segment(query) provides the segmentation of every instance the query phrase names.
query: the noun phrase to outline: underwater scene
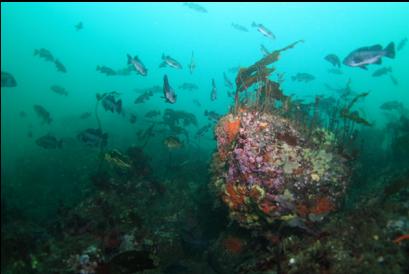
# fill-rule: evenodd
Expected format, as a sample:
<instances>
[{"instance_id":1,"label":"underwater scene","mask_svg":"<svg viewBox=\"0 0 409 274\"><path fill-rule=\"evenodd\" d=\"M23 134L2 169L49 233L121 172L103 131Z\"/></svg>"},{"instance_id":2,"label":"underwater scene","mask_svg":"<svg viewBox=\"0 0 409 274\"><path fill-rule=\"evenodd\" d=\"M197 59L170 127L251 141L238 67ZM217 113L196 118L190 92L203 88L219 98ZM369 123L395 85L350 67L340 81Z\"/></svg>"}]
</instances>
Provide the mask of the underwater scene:
<instances>
[{"instance_id":1,"label":"underwater scene","mask_svg":"<svg viewBox=\"0 0 409 274\"><path fill-rule=\"evenodd\" d=\"M1 2L1 274L122 274L145 273L168 274L351 274L409 274L409 3L210 3L206 2L144 3L9 3Z\"/></svg>"}]
</instances>

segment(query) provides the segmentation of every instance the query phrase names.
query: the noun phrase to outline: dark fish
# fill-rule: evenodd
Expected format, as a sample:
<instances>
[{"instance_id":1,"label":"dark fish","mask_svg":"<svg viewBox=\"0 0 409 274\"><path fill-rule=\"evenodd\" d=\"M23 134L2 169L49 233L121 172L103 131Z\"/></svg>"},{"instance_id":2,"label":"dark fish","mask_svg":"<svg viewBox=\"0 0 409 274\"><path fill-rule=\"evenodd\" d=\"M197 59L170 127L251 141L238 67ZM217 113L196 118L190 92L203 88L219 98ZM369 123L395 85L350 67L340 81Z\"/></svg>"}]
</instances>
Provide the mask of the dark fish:
<instances>
[{"instance_id":1,"label":"dark fish","mask_svg":"<svg viewBox=\"0 0 409 274\"><path fill-rule=\"evenodd\" d=\"M183 83L183 84L179 86L179 89L187 90L191 91L193 90L197 90L198 88L199 87L195 84L191 83L186 83L187 82Z\"/></svg>"},{"instance_id":2,"label":"dark fish","mask_svg":"<svg viewBox=\"0 0 409 274\"><path fill-rule=\"evenodd\" d=\"M176 60L168 55L167 57L165 54L162 54L162 58L163 62L161 63L159 67L164 67L169 66L178 69L182 69L182 65Z\"/></svg>"},{"instance_id":3,"label":"dark fish","mask_svg":"<svg viewBox=\"0 0 409 274\"><path fill-rule=\"evenodd\" d=\"M215 101L217 98L217 91L215 81L216 80L212 79L212 88L210 96L211 101Z\"/></svg>"},{"instance_id":4,"label":"dark fish","mask_svg":"<svg viewBox=\"0 0 409 274\"><path fill-rule=\"evenodd\" d=\"M22 119L23 118L27 117L27 113L23 111L20 111L19 115Z\"/></svg>"},{"instance_id":5,"label":"dark fish","mask_svg":"<svg viewBox=\"0 0 409 274\"><path fill-rule=\"evenodd\" d=\"M98 71L102 73L107 75L108 76L116 75L117 74L116 71L111 68L108 67L103 65L101 66L98 65L96 69Z\"/></svg>"},{"instance_id":6,"label":"dark fish","mask_svg":"<svg viewBox=\"0 0 409 274\"><path fill-rule=\"evenodd\" d=\"M270 54L270 53L267 49L262 43L260 46L261 53L262 51L263 56L266 56Z\"/></svg>"},{"instance_id":7,"label":"dark fish","mask_svg":"<svg viewBox=\"0 0 409 274\"><path fill-rule=\"evenodd\" d=\"M54 58L50 51L46 49L42 48L40 49L35 49L34 51L34 55L37 56L37 54L40 58L44 58L47 61L54 62Z\"/></svg>"},{"instance_id":8,"label":"dark fish","mask_svg":"<svg viewBox=\"0 0 409 274\"><path fill-rule=\"evenodd\" d=\"M84 113L80 115L81 120L82 119L86 119L90 117L91 116L91 112L84 112Z\"/></svg>"},{"instance_id":9,"label":"dark fish","mask_svg":"<svg viewBox=\"0 0 409 274\"><path fill-rule=\"evenodd\" d=\"M37 115L42 119L43 119L43 123L46 122L44 123L50 124L52 121L52 119L49 112L43 107L40 105L34 105L34 109Z\"/></svg>"},{"instance_id":10,"label":"dark fish","mask_svg":"<svg viewBox=\"0 0 409 274\"><path fill-rule=\"evenodd\" d=\"M194 99L193 102L196 106L200 107L201 105L201 104L198 100Z\"/></svg>"},{"instance_id":11,"label":"dark fish","mask_svg":"<svg viewBox=\"0 0 409 274\"><path fill-rule=\"evenodd\" d=\"M60 95L67 96L68 94L68 93L65 88L62 87L58 85L52 85L50 88L52 91Z\"/></svg>"},{"instance_id":12,"label":"dark fish","mask_svg":"<svg viewBox=\"0 0 409 274\"><path fill-rule=\"evenodd\" d=\"M189 70L191 74L192 74L194 70L196 67L195 61L194 58L194 53L192 52L191 60L189 64L188 65Z\"/></svg>"},{"instance_id":13,"label":"dark fish","mask_svg":"<svg viewBox=\"0 0 409 274\"><path fill-rule=\"evenodd\" d=\"M219 121L218 120L223 116L213 111L209 111L205 110L204 115L208 117L209 120Z\"/></svg>"},{"instance_id":14,"label":"dark fish","mask_svg":"<svg viewBox=\"0 0 409 274\"><path fill-rule=\"evenodd\" d=\"M167 148L172 149L178 149L182 147L183 145L183 144L177 137L173 136L167 136L169 137L165 138L164 143L167 147Z\"/></svg>"},{"instance_id":15,"label":"dark fish","mask_svg":"<svg viewBox=\"0 0 409 274\"><path fill-rule=\"evenodd\" d=\"M399 110L403 109L403 103L398 101L390 101L383 103L380 107L381 109L386 110L395 110L393 109Z\"/></svg>"},{"instance_id":16,"label":"dark fish","mask_svg":"<svg viewBox=\"0 0 409 274\"><path fill-rule=\"evenodd\" d=\"M324 59L330 63L334 66L339 68L341 64L340 61L339 57L337 55L333 54L328 54L330 55L327 55Z\"/></svg>"},{"instance_id":17,"label":"dark fish","mask_svg":"<svg viewBox=\"0 0 409 274\"><path fill-rule=\"evenodd\" d=\"M258 24L254 22L252 23L252 27L256 27L259 32L265 36L269 38L274 39L276 38L274 34L268 29L265 26L261 24Z\"/></svg>"},{"instance_id":18,"label":"dark fish","mask_svg":"<svg viewBox=\"0 0 409 274\"><path fill-rule=\"evenodd\" d=\"M155 269L157 266L153 260L153 256L150 252L143 250L131 250L120 253L116 255L111 259L107 268L104 272L100 271L102 273L111 273L132 274L137 272L141 272L145 270L151 269Z\"/></svg>"},{"instance_id":19,"label":"dark fish","mask_svg":"<svg viewBox=\"0 0 409 274\"><path fill-rule=\"evenodd\" d=\"M66 73L67 71L65 67L59 60L55 59L54 63L55 63L57 70L61 72Z\"/></svg>"},{"instance_id":20,"label":"dark fish","mask_svg":"<svg viewBox=\"0 0 409 274\"><path fill-rule=\"evenodd\" d=\"M105 110L108 111L114 112L121 113L122 109L122 100L120 99L116 100L114 95L112 94L111 94L104 96L104 98L102 100L102 105Z\"/></svg>"},{"instance_id":21,"label":"dark fish","mask_svg":"<svg viewBox=\"0 0 409 274\"><path fill-rule=\"evenodd\" d=\"M223 73L225 86L232 90L234 89L233 83L228 78L226 74L227 73Z\"/></svg>"},{"instance_id":22,"label":"dark fish","mask_svg":"<svg viewBox=\"0 0 409 274\"><path fill-rule=\"evenodd\" d=\"M232 23L231 26L235 29L239 31L246 32L248 32L248 29L245 27L241 25L236 23Z\"/></svg>"},{"instance_id":23,"label":"dark fish","mask_svg":"<svg viewBox=\"0 0 409 274\"><path fill-rule=\"evenodd\" d=\"M130 114L129 121L132 125L133 124L137 121L137 116L134 114Z\"/></svg>"},{"instance_id":24,"label":"dark fish","mask_svg":"<svg viewBox=\"0 0 409 274\"><path fill-rule=\"evenodd\" d=\"M394 43L392 42L383 50L380 44L372 46L359 48L353 51L344 59L343 63L348 66L355 67L359 67L366 70L367 68L366 66L370 64L382 64L382 57L395 58L395 50Z\"/></svg>"},{"instance_id":25,"label":"dark fish","mask_svg":"<svg viewBox=\"0 0 409 274\"><path fill-rule=\"evenodd\" d=\"M122 69L118 69L116 72L115 70L116 75L126 76L131 74L132 71L135 71L135 67L131 64L132 65L126 65L128 66Z\"/></svg>"},{"instance_id":26,"label":"dark fish","mask_svg":"<svg viewBox=\"0 0 409 274\"><path fill-rule=\"evenodd\" d=\"M16 87L17 85L17 83L13 75L7 72L3 72L2 70L1 75L1 87Z\"/></svg>"},{"instance_id":27,"label":"dark fish","mask_svg":"<svg viewBox=\"0 0 409 274\"><path fill-rule=\"evenodd\" d=\"M75 25L76 32L77 31L78 31L82 29L83 29L83 24L84 23L80 22L79 23Z\"/></svg>"},{"instance_id":28,"label":"dark fish","mask_svg":"<svg viewBox=\"0 0 409 274\"><path fill-rule=\"evenodd\" d=\"M384 67L382 68L381 68L373 72L372 76L374 77L378 77L386 74L390 72L392 72L392 71L391 67Z\"/></svg>"},{"instance_id":29,"label":"dark fish","mask_svg":"<svg viewBox=\"0 0 409 274\"><path fill-rule=\"evenodd\" d=\"M160 115L160 111L153 110L148 112L144 115L146 118L152 118L157 116Z\"/></svg>"},{"instance_id":30,"label":"dark fish","mask_svg":"<svg viewBox=\"0 0 409 274\"><path fill-rule=\"evenodd\" d=\"M340 69L334 68L330 69L328 69L328 72L333 74L342 75L343 73Z\"/></svg>"},{"instance_id":31,"label":"dark fish","mask_svg":"<svg viewBox=\"0 0 409 274\"><path fill-rule=\"evenodd\" d=\"M204 7L196 3L188 2L186 2L183 4L193 10L198 11L196 12L206 13L208 12Z\"/></svg>"},{"instance_id":32,"label":"dark fish","mask_svg":"<svg viewBox=\"0 0 409 274\"><path fill-rule=\"evenodd\" d=\"M390 78L392 82L395 86L399 85L398 80L392 75L390 75Z\"/></svg>"},{"instance_id":33,"label":"dark fish","mask_svg":"<svg viewBox=\"0 0 409 274\"><path fill-rule=\"evenodd\" d=\"M151 91L144 91L146 92L142 94L135 99L134 103L136 104L143 103L148 100L149 100L150 97L153 96L153 92Z\"/></svg>"},{"instance_id":34,"label":"dark fish","mask_svg":"<svg viewBox=\"0 0 409 274\"><path fill-rule=\"evenodd\" d=\"M101 131L101 129L94 129L90 128L80 132L77 136L77 138L82 142L89 146L95 147L100 146L106 146L107 144L108 134Z\"/></svg>"},{"instance_id":35,"label":"dark fish","mask_svg":"<svg viewBox=\"0 0 409 274\"><path fill-rule=\"evenodd\" d=\"M405 37L405 38L402 39L399 43L397 47L398 52L399 51L402 50L405 46L408 40L409 39Z\"/></svg>"},{"instance_id":36,"label":"dark fish","mask_svg":"<svg viewBox=\"0 0 409 274\"><path fill-rule=\"evenodd\" d=\"M41 137L36 140L36 143L37 145L46 149L51 149L62 148L62 145L63 141L61 140L57 140L57 138L49 134L46 135Z\"/></svg>"},{"instance_id":37,"label":"dark fish","mask_svg":"<svg viewBox=\"0 0 409 274\"><path fill-rule=\"evenodd\" d=\"M163 87L164 97L167 103L172 103L172 104L176 102L177 97L172 87L170 86L167 75L164 75L164 83Z\"/></svg>"},{"instance_id":38,"label":"dark fish","mask_svg":"<svg viewBox=\"0 0 409 274\"><path fill-rule=\"evenodd\" d=\"M291 77L293 81L305 82L309 82L315 79L316 78L312 75L307 73L297 73L296 75Z\"/></svg>"},{"instance_id":39,"label":"dark fish","mask_svg":"<svg viewBox=\"0 0 409 274\"><path fill-rule=\"evenodd\" d=\"M197 130L196 135L195 133L196 138L202 137L206 132L208 132L211 127L211 124L208 124L204 126Z\"/></svg>"},{"instance_id":40,"label":"dark fish","mask_svg":"<svg viewBox=\"0 0 409 274\"><path fill-rule=\"evenodd\" d=\"M127 55L128 61L129 66L131 64L133 65L135 69L140 75L145 76L147 75L147 70L143 63L140 60L136 55L133 59L129 54Z\"/></svg>"}]
</instances>

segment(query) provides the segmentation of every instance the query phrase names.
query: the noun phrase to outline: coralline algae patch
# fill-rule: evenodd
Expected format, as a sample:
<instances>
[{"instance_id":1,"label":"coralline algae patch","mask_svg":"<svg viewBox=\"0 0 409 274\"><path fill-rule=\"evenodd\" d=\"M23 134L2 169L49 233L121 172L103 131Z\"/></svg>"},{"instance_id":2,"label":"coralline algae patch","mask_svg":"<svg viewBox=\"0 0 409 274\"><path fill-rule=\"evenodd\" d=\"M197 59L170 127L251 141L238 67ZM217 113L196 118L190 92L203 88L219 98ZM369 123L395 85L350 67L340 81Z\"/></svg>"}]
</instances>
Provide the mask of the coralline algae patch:
<instances>
[{"instance_id":1,"label":"coralline algae patch","mask_svg":"<svg viewBox=\"0 0 409 274\"><path fill-rule=\"evenodd\" d=\"M244 227L262 227L277 221L281 221L291 226L306 228L311 224L323 220L328 213L336 210L339 203L345 192L349 179L349 175L345 159L336 153L336 141L332 133L324 129L315 129L306 134L295 128L289 120L271 113L262 113L255 111L242 111L237 115L229 114L221 118L216 128L216 133L218 148L214 158L213 166L214 176L213 183L222 200L229 208L231 217Z\"/></svg>"}]
</instances>

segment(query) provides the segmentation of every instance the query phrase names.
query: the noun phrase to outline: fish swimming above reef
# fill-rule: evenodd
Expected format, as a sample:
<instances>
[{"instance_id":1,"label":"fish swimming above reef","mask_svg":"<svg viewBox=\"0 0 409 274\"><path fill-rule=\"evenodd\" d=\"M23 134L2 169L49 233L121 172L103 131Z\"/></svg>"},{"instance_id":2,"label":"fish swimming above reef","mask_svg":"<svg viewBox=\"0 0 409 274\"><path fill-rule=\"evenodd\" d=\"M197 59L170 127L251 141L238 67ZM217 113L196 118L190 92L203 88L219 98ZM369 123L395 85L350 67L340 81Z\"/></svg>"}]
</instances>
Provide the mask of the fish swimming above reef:
<instances>
[{"instance_id":1,"label":"fish swimming above reef","mask_svg":"<svg viewBox=\"0 0 409 274\"><path fill-rule=\"evenodd\" d=\"M290 78L294 81L305 82L309 82L316 79L315 78L313 75L312 75L308 73L298 73Z\"/></svg>"},{"instance_id":2,"label":"fish swimming above reef","mask_svg":"<svg viewBox=\"0 0 409 274\"><path fill-rule=\"evenodd\" d=\"M148 100L149 100L152 95L153 97L153 92L150 91L146 91L146 92L137 97L134 102L136 104L143 103Z\"/></svg>"},{"instance_id":3,"label":"fish swimming above reef","mask_svg":"<svg viewBox=\"0 0 409 274\"><path fill-rule=\"evenodd\" d=\"M266 56L270 54L270 53L267 49L262 43L260 46L261 53L262 51L263 56Z\"/></svg>"},{"instance_id":4,"label":"fish swimming above reef","mask_svg":"<svg viewBox=\"0 0 409 274\"><path fill-rule=\"evenodd\" d=\"M206 132L208 132L212 125L210 123L206 125L205 125L197 130L196 134L195 135L196 138L202 137Z\"/></svg>"},{"instance_id":5,"label":"fish swimming above reef","mask_svg":"<svg viewBox=\"0 0 409 274\"><path fill-rule=\"evenodd\" d=\"M46 149L53 149L62 148L63 143L62 139L60 140L56 140L58 139L54 136L50 134L47 134L37 139L36 142L37 145Z\"/></svg>"},{"instance_id":6,"label":"fish swimming above reef","mask_svg":"<svg viewBox=\"0 0 409 274\"><path fill-rule=\"evenodd\" d=\"M96 69L98 71L102 73L107 75L108 76L112 76L117 74L117 72L111 68L104 65L99 66L99 64Z\"/></svg>"},{"instance_id":7,"label":"fish swimming above reef","mask_svg":"<svg viewBox=\"0 0 409 274\"><path fill-rule=\"evenodd\" d=\"M107 144L108 135L107 133L103 133L101 129L97 128L99 129L87 128L89 129L84 130L77 135L77 137L80 141L89 146L93 147L102 146L106 146Z\"/></svg>"},{"instance_id":8,"label":"fish swimming above reef","mask_svg":"<svg viewBox=\"0 0 409 274\"><path fill-rule=\"evenodd\" d=\"M10 73L2 71L1 74L1 87L16 87L17 85L17 83L13 75Z\"/></svg>"},{"instance_id":9,"label":"fish swimming above reef","mask_svg":"<svg viewBox=\"0 0 409 274\"><path fill-rule=\"evenodd\" d=\"M54 58L51 52L48 50L44 48L40 48L42 49L35 49L34 51L34 55L37 56L37 55L41 58L45 59L47 61L54 62Z\"/></svg>"},{"instance_id":10,"label":"fish swimming above reef","mask_svg":"<svg viewBox=\"0 0 409 274\"><path fill-rule=\"evenodd\" d=\"M55 59L54 64L56 65L57 71L64 73L68 72L67 71L65 67L59 60Z\"/></svg>"},{"instance_id":11,"label":"fish swimming above reef","mask_svg":"<svg viewBox=\"0 0 409 274\"><path fill-rule=\"evenodd\" d=\"M390 67L385 67L381 68L373 72L372 76L375 77L379 77L389 73L392 72L392 68Z\"/></svg>"},{"instance_id":12,"label":"fish swimming above reef","mask_svg":"<svg viewBox=\"0 0 409 274\"><path fill-rule=\"evenodd\" d=\"M227 76L226 73L223 73L224 81L225 86L232 90L234 89L233 83L231 81Z\"/></svg>"},{"instance_id":13,"label":"fish swimming above reef","mask_svg":"<svg viewBox=\"0 0 409 274\"><path fill-rule=\"evenodd\" d=\"M340 60L338 56L334 54L328 54L324 59L330 63L335 67L338 67L339 68L341 64L340 61Z\"/></svg>"},{"instance_id":14,"label":"fish swimming above reef","mask_svg":"<svg viewBox=\"0 0 409 274\"><path fill-rule=\"evenodd\" d=\"M359 48L353 51L344 59L343 63L348 66L353 67L359 67L363 69L367 70L367 65L374 64L382 64L382 57L387 57L393 59L395 56L395 47L393 42L390 42L386 48L382 49L382 46L378 44L372 46Z\"/></svg>"},{"instance_id":15,"label":"fish swimming above reef","mask_svg":"<svg viewBox=\"0 0 409 274\"><path fill-rule=\"evenodd\" d=\"M384 103L380 106L380 109L385 110L402 110L404 106L403 107L403 103L395 100L396 101L388 101Z\"/></svg>"},{"instance_id":16,"label":"fish swimming above reef","mask_svg":"<svg viewBox=\"0 0 409 274\"><path fill-rule=\"evenodd\" d=\"M406 37L402 39L399 43L397 47L398 52L399 51L402 50L405 46L408 40L408 38Z\"/></svg>"},{"instance_id":17,"label":"fish swimming above reef","mask_svg":"<svg viewBox=\"0 0 409 274\"><path fill-rule=\"evenodd\" d=\"M214 111L211 111L205 110L204 115L208 117L209 120L211 120L217 121L223 116L219 114Z\"/></svg>"},{"instance_id":18,"label":"fish swimming above reef","mask_svg":"<svg viewBox=\"0 0 409 274\"><path fill-rule=\"evenodd\" d=\"M58 85L52 85L50 88L54 93L65 96L68 96L68 93L66 89L65 88Z\"/></svg>"},{"instance_id":19,"label":"fish swimming above reef","mask_svg":"<svg viewBox=\"0 0 409 274\"><path fill-rule=\"evenodd\" d=\"M212 89L210 95L210 97L211 101L215 101L217 98L217 91L215 81L216 80L212 79Z\"/></svg>"},{"instance_id":20,"label":"fish swimming above reef","mask_svg":"<svg viewBox=\"0 0 409 274\"><path fill-rule=\"evenodd\" d=\"M197 85L193 83L188 83L186 82L184 83L178 87L179 89L193 91L193 90L197 90L198 88L198 86Z\"/></svg>"},{"instance_id":21,"label":"fish swimming above reef","mask_svg":"<svg viewBox=\"0 0 409 274\"><path fill-rule=\"evenodd\" d=\"M276 38L274 34L262 24L258 24L254 22L253 22L251 26L254 27L256 27L259 32L266 37L273 39L275 39Z\"/></svg>"},{"instance_id":22,"label":"fish swimming above reef","mask_svg":"<svg viewBox=\"0 0 409 274\"><path fill-rule=\"evenodd\" d=\"M196 3L188 2L186 2L185 1L184 6L186 6L191 9L197 11L197 12L206 13L208 12L207 9L200 5Z\"/></svg>"},{"instance_id":23,"label":"fish swimming above reef","mask_svg":"<svg viewBox=\"0 0 409 274\"><path fill-rule=\"evenodd\" d=\"M192 74L194 70L196 67L196 65L194 57L194 53L192 52L190 64L189 62L188 66L189 70L191 74Z\"/></svg>"},{"instance_id":24,"label":"fish swimming above reef","mask_svg":"<svg viewBox=\"0 0 409 274\"><path fill-rule=\"evenodd\" d=\"M177 149L181 148L183 144L182 143L177 137L173 136L168 136L170 137L165 138L164 143L167 147L167 148L172 149Z\"/></svg>"},{"instance_id":25,"label":"fish swimming above reef","mask_svg":"<svg viewBox=\"0 0 409 274\"><path fill-rule=\"evenodd\" d=\"M79 31L83 29L83 24L84 23L80 22L76 24L75 27L76 31Z\"/></svg>"},{"instance_id":26,"label":"fish swimming above reef","mask_svg":"<svg viewBox=\"0 0 409 274\"><path fill-rule=\"evenodd\" d=\"M120 99L117 100L113 94L105 95L101 102L104 109L107 111L121 113L122 109L122 100Z\"/></svg>"},{"instance_id":27,"label":"fish swimming above reef","mask_svg":"<svg viewBox=\"0 0 409 274\"><path fill-rule=\"evenodd\" d=\"M168 55L162 54L162 58L163 62L161 63L159 67L164 67L168 66L177 69L182 69L182 65L176 60L170 56Z\"/></svg>"},{"instance_id":28,"label":"fish swimming above reef","mask_svg":"<svg viewBox=\"0 0 409 274\"><path fill-rule=\"evenodd\" d=\"M50 114L43 106L39 105L34 105L34 110L39 117L43 120L43 124L44 123L50 124L52 121L52 119Z\"/></svg>"},{"instance_id":29,"label":"fish swimming above reef","mask_svg":"<svg viewBox=\"0 0 409 274\"><path fill-rule=\"evenodd\" d=\"M397 79L392 75L390 75L390 78L392 82L395 86L399 85L399 83Z\"/></svg>"},{"instance_id":30,"label":"fish swimming above reef","mask_svg":"<svg viewBox=\"0 0 409 274\"><path fill-rule=\"evenodd\" d=\"M231 26L235 29L242 32L248 32L248 29L242 25L236 23L232 23Z\"/></svg>"},{"instance_id":31,"label":"fish swimming above reef","mask_svg":"<svg viewBox=\"0 0 409 274\"><path fill-rule=\"evenodd\" d=\"M138 57L139 56L135 56L132 58L133 57L129 54L127 54L128 61L128 65L132 65L134 67L138 74L142 75L143 76L147 76L147 69Z\"/></svg>"},{"instance_id":32,"label":"fish swimming above reef","mask_svg":"<svg viewBox=\"0 0 409 274\"><path fill-rule=\"evenodd\" d=\"M177 97L174 90L173 89L170 85L168 79L167 75L164 75L164 82L163 87L164 97L167 103L172 103L170 104L176 103L176 99Z\"/></svg>"}]
</instances>

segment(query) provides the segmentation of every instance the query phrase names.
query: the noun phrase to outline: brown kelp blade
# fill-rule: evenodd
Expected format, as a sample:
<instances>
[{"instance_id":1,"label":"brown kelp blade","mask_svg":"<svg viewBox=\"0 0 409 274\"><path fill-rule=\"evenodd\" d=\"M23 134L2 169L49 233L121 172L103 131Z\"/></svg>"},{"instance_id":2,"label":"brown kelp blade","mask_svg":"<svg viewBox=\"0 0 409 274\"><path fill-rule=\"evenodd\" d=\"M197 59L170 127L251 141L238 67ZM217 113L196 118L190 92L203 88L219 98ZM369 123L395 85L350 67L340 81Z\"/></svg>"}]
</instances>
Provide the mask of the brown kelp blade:
<instances>
[{"instance_id":1,"label":"brown kelp blade","mask_svg":"<svg viewBox=\"0 0 409 274\"><path fill-rule=\"evenodd\" d=\"M372 126L372 124L368 122L368 121L361 117L355 112L351 112L350 110L357 101L361 98L362 98L366 97L369 93L370 92L366 92L364 93L358 94L358 95L354 97L346 108L342 109L340 113L341 115L341 117L348 119L357 123L360 124L368 126Z\"/></svg>"},{"instance_id":2,"label":"brown kelp blade","mask_svg":"<svg viewBox=\"0 0 409 274\"><path fill-rule=\"evenodd\" d=\"M236 84L237 88L236 92L240 92L248 88L253 84L259 81L266 79L274 70L274 68L267 68L267 66L277 61L279 58L281 52L294 47L297 43L304 42L303 40L299 40L279 50L274 51L258 61L254 64L247 68L240 68L240 69L236 78Z\"/></svg>"}]
</instances>

